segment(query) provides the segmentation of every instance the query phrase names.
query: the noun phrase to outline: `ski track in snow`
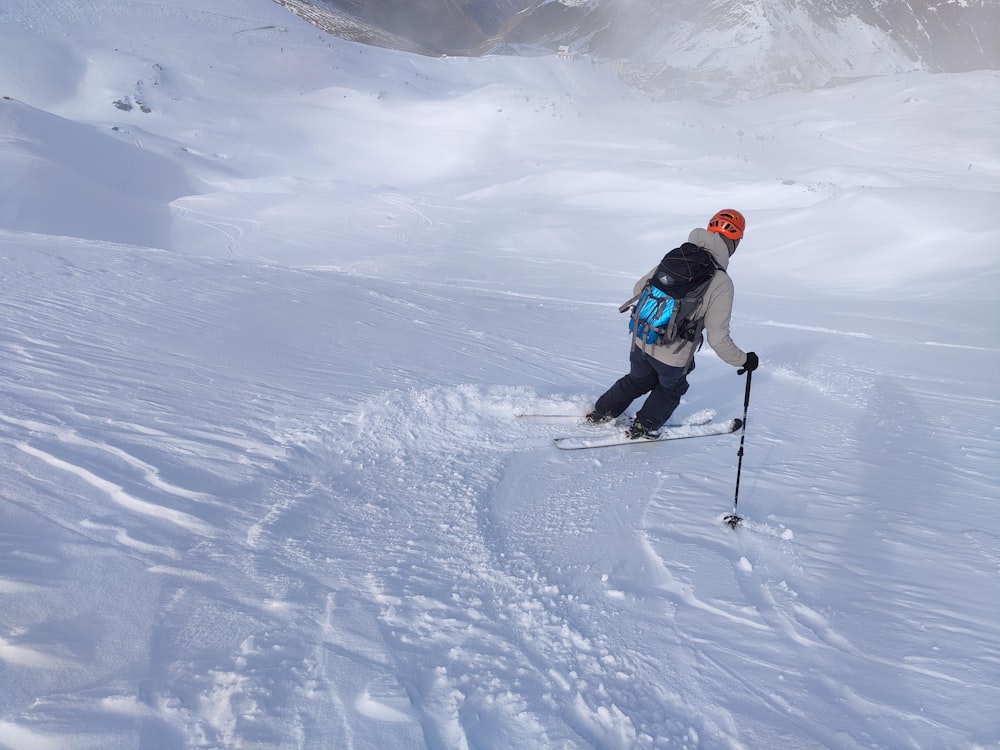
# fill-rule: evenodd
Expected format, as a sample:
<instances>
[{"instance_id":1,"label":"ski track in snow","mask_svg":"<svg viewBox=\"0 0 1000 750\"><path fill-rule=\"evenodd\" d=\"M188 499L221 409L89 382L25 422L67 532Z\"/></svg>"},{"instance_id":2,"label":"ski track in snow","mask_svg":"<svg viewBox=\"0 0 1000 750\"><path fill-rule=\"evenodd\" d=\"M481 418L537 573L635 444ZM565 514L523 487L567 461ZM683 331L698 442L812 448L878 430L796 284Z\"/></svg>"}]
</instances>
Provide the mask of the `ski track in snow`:
<instances>
[{"instance_id":1,"label":"ski track in snow","mask_svg":"<svg viewBox=\"0 0 1000 750\"><path fill-rule=\"evenodd\" d=\"M269 3L249 9L215 3L23 2L2 9L5 48L38 65L0 64L0 78L18 97L0 99L1 156L13 200L2 207L0 327L0 746L12 748L432 748L436 750L702 748L995 748L1000 675L997 393L994 248L996 75L901 77L716 110L691 102L639 103L601 72L539 59L423 60L331 41ZM721 523L732 504L738 436L561 454L551 438L587 426L516 419L519 413L579 413L625 367L623 322L614 310L636 275L724 194L754 210L754 233L734 259L736 340L759 348L764 365L754 379L736 533ZM678 415L741 416L743 381L705 349ZM939 148L940 122L920 116L934 98L956 142ZM123 96L153 109L122 114L108 102Z\"/></svg>"},{"instance_id":2,"label":"ski track in snow","mask_svg":"<svg viewBox=\"0 0 1000 750\"><path fill-rule=\"evenodd\" d=\"M196 321L212 330L258 304L260 288L275 285L275 269L177 259L110 249L67 263L41 244L32 265L63 268L65 285L120 300L110 307L79 301L82 319L60 317L65 297L56 284L42 295L13 287L3 345L10 380L0 413L0 450L26 466L8 497L24 529L44 496L47 516L64 530L58 546L31 541L31 559L70 577L107 575L106 603L128 596L132 614L53 649L39 631L0 633L0 661L31 673L41 690L54 673L80 675L85 656L122 628L147 633L150 666L136 694L126 680L109 680L95 697L83 692L49 697L52 716L141 728L185 746L283 745L305 738L332 746L477 747L489 736L500 747L772 746L791 730L802 747L914 746L949 733L949 704L932 699L941 685L986 708L999 658L994 650L939 653L935 633L991 631L989 597L953 613L944 604L956 593L989 592L997 566L990 530L966 523L921 490L932 485L970 507L970 495L991 496L993 450L973 392L929 425L943 446L963 445L961 455L905 450L911 415L937 399L928 381L859 368L831 382L822 367L778 367L755 380L743 498L746 527L733 535L720 521L733 476L705 468L732 465L737 436L704 439L703 445L617 447L588 456L558 455L550 438L584 426L517 420L517 413L583 412L586 397L543 396L524 386L459 385L382 390L398 373L378 373L360 406L317 408L315 399L265 385L268 368L293 369L294 388L316 389L329 376L274 350L291 332L279 322L315 289L355 287L325 272L285 276L286 299L269 310L275 329L230 330L228 345L253 363L244 375L207 356L196 378L191 363L208 351L177 336ZM452 338L441 313L456 302L423 288L358 289L358 299L378 310L387 298L400 299L428 332ZM143 293L144 279L177 273L194 261L203 281L184 289L182 305L160 308L165 289ZM936 579L913 591L892 559L908 560L916 550L935 559ZM14 554L1 584L8 591L46 591ZM71 597L58 605L73 621L102 620L109 605ZM142 306L161 309L159 329L116 345L113 336L141 332ZM707 362L703 398L681 406L684 414L712 402L717 363ZM865 361L860 349L886 343L848 336L851 348L835 355ZM880 476L895 476L900 503L886 506ZM269 344L252 351L239 339L263 333ZM170 383L176 394L150 396L150 382ZM533 357L534 344L511 341L511 352ZM109 673L129 662L108 655L100 662ZM60 498L48 490L54 480L76 490ZM70 379L68 372L99 370L103 378ZM522 302L498 294L496 313ZM849 601L866 578L869 601ZM843 538L866 536L842 555ZM29 728L11 725L8 742ZM969 542L955 555L955 535Z\"/></svg>"},{"instance_id":3,"label":"ski track in snow","mask_svg":"<svg viewBox=\"0 0 1000 750\"><path fill-rule=\"evenodd\" d=\"M598 747L652 747L659 743L738 743L738 728L761 716L743 715L739 704L706 716L706 680L728 693L735 686L753 696L754 713L769 705L775 723L789 719L820 748L842 743L837 726L854 726L855 741L889 747L917 742L921 731L939 732L946 724L892 707L893 690L855 682L851 674L889 669L896 685L913 682L930 691L937 682L957 682L932 654L888 659L839 631L825 597L799 593L813 587L796 562L792 530L753 522L733 540L707 521L676 523L679 507L663 477L650 504L628 496L636 475L626 470L628 455L583 462L584 467L552 459L538 465L524 458L524 430L510 415L542 408L526 393L499 394L470 388L412 393L365 406L343 457L343 475L330 478L336 485L354 476L344 497L380 531L367 539L350 536L366 526L354 519L329 534L353 549L378 550L367 575L384 642L411 683L402 686L431 746L462 746L465 738L501 732L512 747L532 737L556 744L575 735ZM637 551L603 550L579 538L633 526L642 530ZM544 507L524 508L522 489L541 470L558 490ZM826 695L832 711L825 721L794 708L799 692ZM773 686L752 685L741 679L738 664L746 659L775 673ZM945 592L936 591L893 615L902 622L927 620L927 607ZM608 627L623 609L650 627L632 632ZM697 593L678 570L719 581ZM624 503L625 510L600 507L604 497ZM547 713L555 711L565 726L552 728ZM830 675L829 663L842 665L842 675ZM696 474L685 477L684 487L700 482ZM574 536L570 547L551 541ZM758 741L769 741L764 720ZM603 489L596 501L591 489L597 482ZM385 512L393 521L375 522Z\"/></svg>"}]
</instances>

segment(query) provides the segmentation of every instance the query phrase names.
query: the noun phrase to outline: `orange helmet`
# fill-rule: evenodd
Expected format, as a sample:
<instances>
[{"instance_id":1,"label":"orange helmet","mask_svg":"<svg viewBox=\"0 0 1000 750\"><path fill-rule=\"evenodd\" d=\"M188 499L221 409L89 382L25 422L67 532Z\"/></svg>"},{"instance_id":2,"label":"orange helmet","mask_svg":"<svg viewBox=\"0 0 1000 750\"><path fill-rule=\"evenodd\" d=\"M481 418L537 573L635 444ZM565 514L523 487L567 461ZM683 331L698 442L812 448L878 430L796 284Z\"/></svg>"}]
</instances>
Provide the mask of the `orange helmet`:
<instances>
[{"instance_id":1,"label":"orange helmet","mask_svg":"<svg viewBox=\"0 0 1000 750\"><path fill-rule=\"evenodd\" d=\"M733 209L724 209L717 212L710 220L707 227L708 231L719 233L728 238L734 240L740 240L743 236L746 224L746 220L740 212Z\"/></svg>"}]
</instances>

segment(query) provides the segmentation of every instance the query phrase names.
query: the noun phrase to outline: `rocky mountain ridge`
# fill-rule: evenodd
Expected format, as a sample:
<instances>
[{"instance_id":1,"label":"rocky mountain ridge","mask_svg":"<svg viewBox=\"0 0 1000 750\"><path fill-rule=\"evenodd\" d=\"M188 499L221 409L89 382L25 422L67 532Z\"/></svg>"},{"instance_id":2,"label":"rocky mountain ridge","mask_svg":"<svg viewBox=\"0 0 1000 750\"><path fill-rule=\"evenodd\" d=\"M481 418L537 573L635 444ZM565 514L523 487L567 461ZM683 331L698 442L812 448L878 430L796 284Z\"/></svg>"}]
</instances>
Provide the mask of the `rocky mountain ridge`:
<instances>
[{"instance_id":1,"label":"rocky mountain ridge","mask_svg":"<svg viewBox=\"0 0 1000 750\"><path fill-rule=\"evenodd\" d=\"M978 69L1000 69L1000 5L993 0L927 0L924 4L907 0L276 0L330 32L358 41L432 55L479 55L498 52L528 54L568 50L571 56L613 62L623 75L647 91L664 96L689 95L711 98L753 97L789 88L811 89L859 78L916 70L956 72Z\"/></svg>"}]
</instances>

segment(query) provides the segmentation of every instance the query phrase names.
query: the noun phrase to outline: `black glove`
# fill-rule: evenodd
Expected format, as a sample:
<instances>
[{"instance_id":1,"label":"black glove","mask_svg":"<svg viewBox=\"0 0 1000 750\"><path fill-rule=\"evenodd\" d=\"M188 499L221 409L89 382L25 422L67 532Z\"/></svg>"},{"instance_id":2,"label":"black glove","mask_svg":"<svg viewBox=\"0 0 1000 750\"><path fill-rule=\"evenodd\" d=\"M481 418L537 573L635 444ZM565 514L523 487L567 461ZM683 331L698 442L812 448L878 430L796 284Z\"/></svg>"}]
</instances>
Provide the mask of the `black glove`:
<instances>
[{"instance_id":1,"label":"black glove","mask_svg":"<svg viewBox=\"0 0 1000 750\"><path fill-rule=\"evenodd\" d=\"M745 363L742 368L738 370L738 374L742 375L747 372L751 372L757 369L759 365L759 360L758 355L754 352L747 352Z\"/></svg>"}]
</instances>

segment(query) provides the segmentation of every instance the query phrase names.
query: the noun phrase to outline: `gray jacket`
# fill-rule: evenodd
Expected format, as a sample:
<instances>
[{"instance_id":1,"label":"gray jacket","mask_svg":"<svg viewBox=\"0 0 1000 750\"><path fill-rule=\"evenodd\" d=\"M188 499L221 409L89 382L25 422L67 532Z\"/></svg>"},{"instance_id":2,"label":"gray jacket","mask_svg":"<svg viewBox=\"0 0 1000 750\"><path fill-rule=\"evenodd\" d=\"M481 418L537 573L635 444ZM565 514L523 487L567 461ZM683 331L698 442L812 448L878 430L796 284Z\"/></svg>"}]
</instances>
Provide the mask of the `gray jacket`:
<instances>
[{"instance_id":1,"label":"gray jacket","mask_svg":"<svg viewBox=\"0 0 1000 750\"><path fill-rule=\"evenodd\" d=\"M729 251L721 235L698 227L690 233L688 241L709 251L722 271L716 271L696 312L696 318L700 320L709 345L723 361L735 367L742 367L746 360L746 353L734 344L730 334L731 315L734 298L734 287L731 279L725 271L729 262ZM694 341L680 341L665 345L654 344L648 345L634 339L634 345L639 347L659 361L675 367L688 367L692 361L698 344L701 338L699 329ZM635 283L634 294L639 295L646 282L656 271L656 266Z\"/></svg>"}]
</instances>

